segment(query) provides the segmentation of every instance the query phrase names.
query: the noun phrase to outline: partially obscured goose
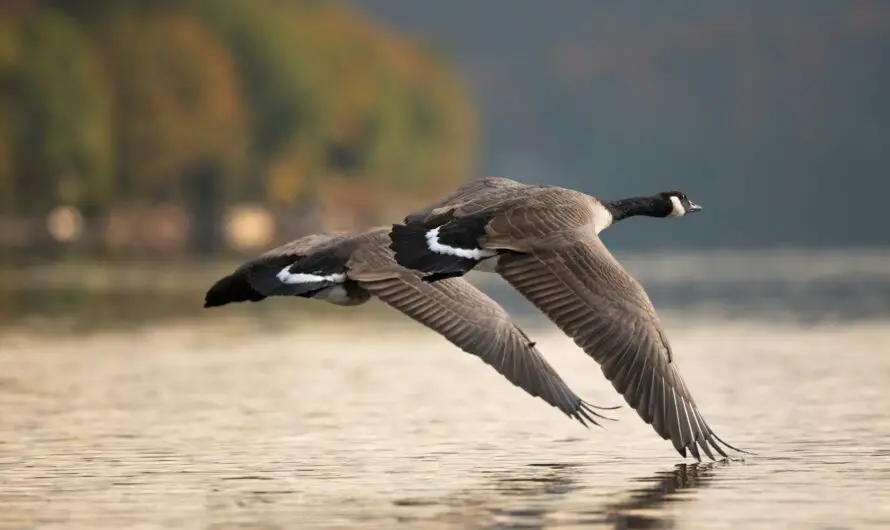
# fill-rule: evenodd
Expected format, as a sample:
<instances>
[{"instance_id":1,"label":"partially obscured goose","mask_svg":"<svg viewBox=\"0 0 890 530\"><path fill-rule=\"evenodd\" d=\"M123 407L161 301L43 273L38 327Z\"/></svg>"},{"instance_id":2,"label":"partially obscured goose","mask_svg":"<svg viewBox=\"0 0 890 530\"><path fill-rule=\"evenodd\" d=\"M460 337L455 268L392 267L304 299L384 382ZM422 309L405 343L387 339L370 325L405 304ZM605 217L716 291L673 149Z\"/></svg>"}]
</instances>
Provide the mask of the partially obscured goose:
<instances>
[{"instance_id":1,"label":"partially obscured goose","mask_svg":"<svg viewBox=\"0 0 890 530\"><path fill-rule=\"evenodd\" d=\"M644 420L685 457L688 450L695 459L700 460L699 448L713 460L711 448L726 458L722 445L744 453L721 440L705 422L677 368L669 342L653 307L642 286L625 271L600 240L597 234L617 221L634 216L679 217L702 209L679 191L607 202L580 192L553 186L524 185L508 179L494 178L484 185L476 181L452 194L455 199L442 201L406 218L403 224L394 225L389 237L398 263L423 273L428 282L460 276L474 268L493 269L539 309L601 366L604 374Z\"/></svg>"},{"instance_id":2,"label":"partially obscured goose","mask_svg":"<svg viewBox=\"0 0 890 530\"><path fill-rule=\"evenodd\" d=\"M313 235L288 243L244 264L231 274L217 281L206 294L204 307L222 306L232 302L259 301L271 296L294 296L318 299L338 305L351 306L364 303L374 296L413 319L436 331L461 349L479 357L513 383L533 396L538 397L585 425L589 422L599 425L596 418L609 419L595 411L610 408L593 406L579 398L548 363L521 329L515 325L501 306L460 277L435 283L424 282L417 273L397 265L389 248L388 227L381 227L355 234Z\"/></svg>"}]
</instances>

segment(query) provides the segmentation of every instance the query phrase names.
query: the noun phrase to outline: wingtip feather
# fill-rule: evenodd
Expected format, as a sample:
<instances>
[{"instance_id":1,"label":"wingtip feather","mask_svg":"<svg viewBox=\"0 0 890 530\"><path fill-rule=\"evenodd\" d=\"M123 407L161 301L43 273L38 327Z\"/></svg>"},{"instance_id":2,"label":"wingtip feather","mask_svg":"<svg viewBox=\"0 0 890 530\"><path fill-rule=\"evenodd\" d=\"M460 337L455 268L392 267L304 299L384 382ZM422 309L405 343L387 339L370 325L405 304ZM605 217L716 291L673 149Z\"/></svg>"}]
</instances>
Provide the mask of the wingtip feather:
<instances>
[{"instance_id":1,"label":"wingtip feather","mask_svg":"<svg viewBox=\"0 0 890 530\"><path fill-rule=\"evenodd\" d=\"M712 436L718 441L730 449L737 452L744 454L755 456L757 454L752 452L745 450L740 449L722 440L719 436L712 432Z\"/></svg>"},{"instance_id":2,"label":"wingtip feather","mask_svg":"<svg viewBox=\"0 0 890 530\"><path fill-rule=\"evenodd\" d=\"M613 407L602 407L594 405L588 402L583 400L579 400L579 410L583 410L589 414L601 419L611 421L618 421L617 419L604 415L598 412L600 410L614 410L622 407L619 406Z\"/></svg>"}]
</instances>

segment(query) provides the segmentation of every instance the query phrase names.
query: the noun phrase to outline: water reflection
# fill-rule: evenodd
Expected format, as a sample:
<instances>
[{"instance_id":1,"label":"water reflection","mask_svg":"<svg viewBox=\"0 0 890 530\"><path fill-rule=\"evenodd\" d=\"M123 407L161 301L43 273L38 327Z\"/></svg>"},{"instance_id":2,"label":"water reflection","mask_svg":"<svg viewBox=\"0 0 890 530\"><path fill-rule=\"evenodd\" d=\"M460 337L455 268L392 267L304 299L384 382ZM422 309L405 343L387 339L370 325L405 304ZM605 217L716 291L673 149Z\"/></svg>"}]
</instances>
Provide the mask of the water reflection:
<instances>
[{"instance_id":1,"label":"water reflection","mask_svg":"<svg viewBox=\"0 0 890 530\"><path fill-rule=\"evenodd\" d=\"M585 480L598 476L595 464L559 463L534 463L511 469L481 470L480 474L486 477L479 486L465 489L445 499L409 497L395 500L392 505L403 511L397 520L416 524L432 521L475 528L498 529L540 529L562 524L628 529L662 529L675 527L674 512L662 509L671 503L695 500L693 492L711 483L718 468L729 462L706 464L681 464L668 471L660 471L651 475L619 481L645 485L628 489L622 486L610 493L599 489L596 484L585 484ZM602 503L604 497L612 500Z\"/></svg>"},{"instance_id":2,"label":"water reflection","mask_svg":"<svg viewBox=\"0 0 890 530\"><path fill-rule=\"evenodd\" d=\"M523 466L476 470L482 481L472 488L466 488L445 498L408 497L395 500L393 504L404 512L399 517L399 522L408 522L415 525L432 520L442 523L475 528L542 528L550 523L553 514L558 511L565 496L582 488L576 477L583 466L571 463L534 463Z\"/></svg>"},{"instance_id":3,"label":"water reflection","mask_svg":"<svg viewBox=\"0 0 890 530\"><path fill-rule=\"evenodd\" d=\"M606 521L612 524L615 529L653 529L674 528L675 524L670 513L658 509L669 502L688 501L694 498L690 493L710 483L717 468L729 464L722 462L707 464L679 464L671 471L655 473L655 475L636 480L648 484L646 487L635 489L630 492L629 498L606 506Z\"/></svg>"}]
</instances>

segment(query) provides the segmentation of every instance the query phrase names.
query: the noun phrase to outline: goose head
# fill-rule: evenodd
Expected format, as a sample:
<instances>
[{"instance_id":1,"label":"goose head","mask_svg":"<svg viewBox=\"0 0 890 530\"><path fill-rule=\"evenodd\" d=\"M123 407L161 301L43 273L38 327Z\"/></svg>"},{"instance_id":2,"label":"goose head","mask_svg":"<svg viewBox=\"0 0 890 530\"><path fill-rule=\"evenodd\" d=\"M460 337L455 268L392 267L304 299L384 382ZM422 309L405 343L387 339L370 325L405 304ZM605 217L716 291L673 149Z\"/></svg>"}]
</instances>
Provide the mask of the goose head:
<instances>
[{"instance_id":1,"label":"goose head","mask_svg":"<svg viewBox=\"0 0 890 530\"><path fill-rule=\"evenodd\" d=\"M680 217L692 213L698 212L702 210L701 206L691 201L686 194L680 191L666 191L658 194L656 200L659 217Z\"/></svg>"}]
</instances>

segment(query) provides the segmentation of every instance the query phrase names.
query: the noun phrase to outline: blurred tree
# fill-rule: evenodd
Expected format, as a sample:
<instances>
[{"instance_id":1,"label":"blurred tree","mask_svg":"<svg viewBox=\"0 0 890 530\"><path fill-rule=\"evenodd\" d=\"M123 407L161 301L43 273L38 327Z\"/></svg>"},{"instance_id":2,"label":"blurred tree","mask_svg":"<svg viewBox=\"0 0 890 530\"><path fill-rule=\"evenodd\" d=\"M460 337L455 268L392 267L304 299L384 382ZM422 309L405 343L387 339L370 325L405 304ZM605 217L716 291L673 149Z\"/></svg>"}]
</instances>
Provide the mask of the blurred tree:
<instances>
[{"instance_id":1,"label":"blurred tree","mask_svg":"<svg viewBox=\"0 0 890 530\"><path fill-rule=\"evenodd\" d=\"M260 199L271 198L291 202L299 196L302 188L299 181L302 177L300 157L290 152L301 142L308 151L313 121L321 119L313 114L317 107L312 86L310 66L294 47L286 18L290 13L281 2L259 0L251 5L235 0L206 1L202 7L202 13L228 44L239 68L246 104L249 109L250 145L250 169L253 174L263 176L265 184L249 186L242 191L248 197Z\"/></svg>"},{"instance_id":2,"label":"blurred tree","mask_svg":"<svg viewBox=\"0 0 890 530\"><path fill-rule=\"evenodd\" d=\"M54 11L40 9L16 24L0 25L0 139L0 149L7 152L0 167L0 175L7 192L0 199L6 211L41 212L59 202L88 203L107 200L113 189L108 98L88 40L70 20Z\"/></svg>"},{"instance_id":3,"label":"blurred tree","mask_svg":"<svg viewBox=\"0 0 890 530\"><path fill-rule=\"evenodd\" d=\"M6 210L39 213L59 202L96 206L101 212L128 205L173 202L188 206L206 233L230 202L241 200L265 200L284 209L307 203L326 203L325 212L371 222L407 198L425 200L467 178L472 163L475 132L468 96L444 61L338 2L321 0L0 0L0 204ZM202 249L213 249L212 240L201 240Z\"/></svg>"},{"instance_id":4,"label":"blurred tree","mask_svg":"<svg viewBox=\"0 0 890 530\"><path fill-rule=\"evenodd\" d=\"M196 21L179 11L159 11L138 17L122 14L111 20L102 41L115 94L114 119L117 133L119 160L118 169L121 191L128 200L181 201L188 199L186 180L195 167L212 158L219 165L222 189L228 190L242 163L246 144L239 88L231 58L224 47Z\"/></svg>"},{"instance_id":5,"label":"blurred tree","mask_svg":"<svg viewBox=\"0 0 890 530\"><path fill-rule=\"evenodd\" d=\"M365 195L369 201L416 194L428 197L465 179L470 171L475 141L473 117L465 90L454 81L447 66L353 12L327 2L260 0L249 5L235 0L208 1L202 6L207 17L232 47L242 71L251 115L253 171L265 177L265 199L287 205L301 199L316 200L325 186L342 187L341 179L368 182L382 193Z\"/></svg>"}]
</instances>

